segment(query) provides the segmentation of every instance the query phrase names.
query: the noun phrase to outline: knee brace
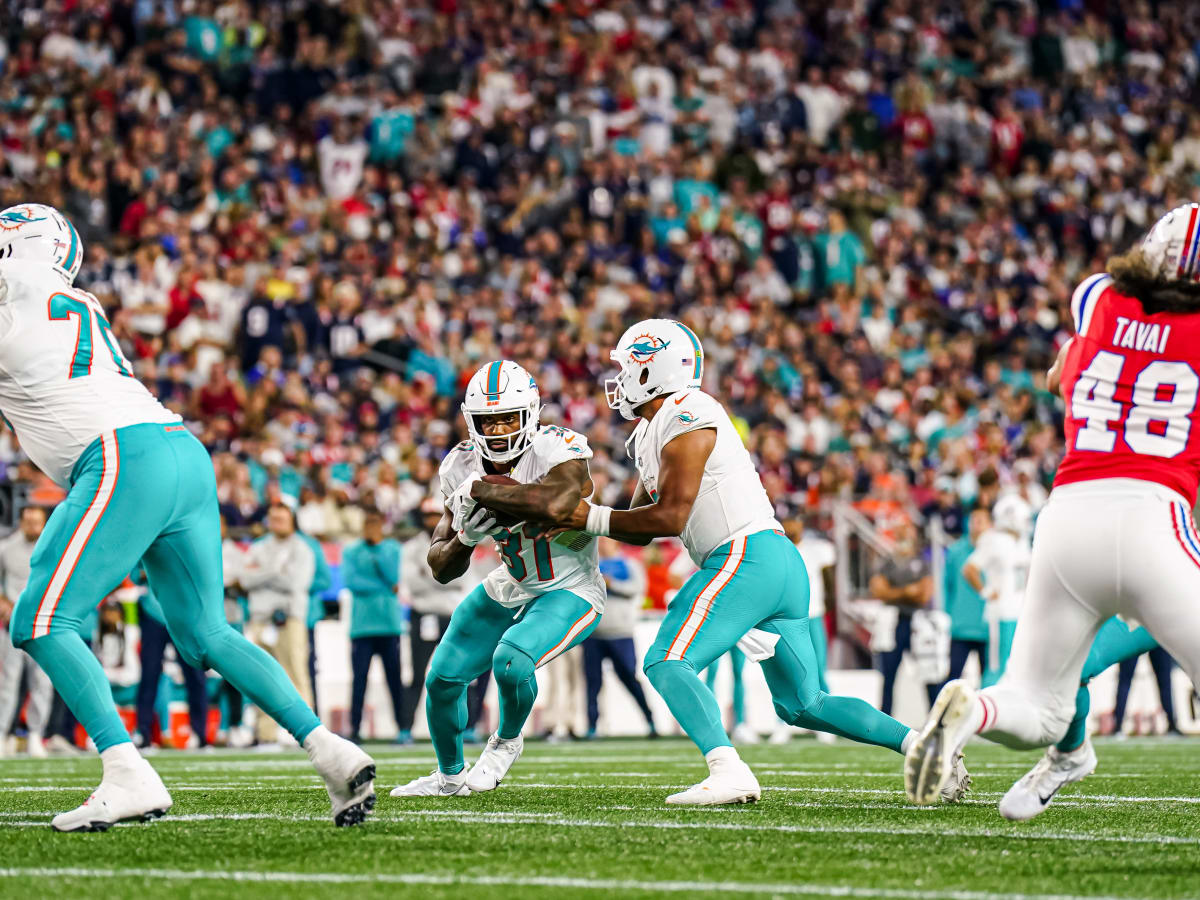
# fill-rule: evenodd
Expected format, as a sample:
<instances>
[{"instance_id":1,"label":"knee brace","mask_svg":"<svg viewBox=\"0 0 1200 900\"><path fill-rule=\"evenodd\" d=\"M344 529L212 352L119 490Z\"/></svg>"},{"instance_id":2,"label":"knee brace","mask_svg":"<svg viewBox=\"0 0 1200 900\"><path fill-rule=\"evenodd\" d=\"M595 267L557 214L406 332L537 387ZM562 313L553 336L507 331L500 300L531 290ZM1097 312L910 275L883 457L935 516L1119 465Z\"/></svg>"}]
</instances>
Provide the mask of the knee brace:
<instances>
[{"instance_id":1,"label":"knee brace","mask_svg":"<svg viewBox=\"0 0 1200 900\"><path fill-rule=\"evenodd\" d=\"M493 675L499 685L513 687L522 684L534 677L535 665L534 660L526 652L515 646L501 641L496 650L493 657Z\"/></svg>"}]
</instances>

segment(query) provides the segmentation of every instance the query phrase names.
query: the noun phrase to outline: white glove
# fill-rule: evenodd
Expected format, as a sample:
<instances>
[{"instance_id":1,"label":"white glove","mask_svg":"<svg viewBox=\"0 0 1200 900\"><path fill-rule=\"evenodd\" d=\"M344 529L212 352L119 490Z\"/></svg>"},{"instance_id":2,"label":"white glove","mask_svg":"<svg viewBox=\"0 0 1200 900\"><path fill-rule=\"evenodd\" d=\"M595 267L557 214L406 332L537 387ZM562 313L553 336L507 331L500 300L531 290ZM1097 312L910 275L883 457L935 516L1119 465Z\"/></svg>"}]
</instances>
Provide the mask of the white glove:
<instances>
[{"instance_id":1,"label":"white glove","mask_svg":"<svg viewBox=\"0 0 1200 900\"><path fill-rule=\"evenodd\" d=\"M466 521L474 511L476 507L476 502L471 496L471 486L481 478L477 475L472 475L459 486L447 500L446 506L451 510L454 529L461 531Z\"/></svg>"},{"instance_id":2,"label":"white glove","mask_svg":"<svg viewBox=\"0 0 1200 900\"><path fill-rule=\"evenodd\" d=\"M464 545L473 547L499 530L494 513L485 507L479 506L465 520L462 528L459 532L458 538Z\"/></svg>"}]
</instances>

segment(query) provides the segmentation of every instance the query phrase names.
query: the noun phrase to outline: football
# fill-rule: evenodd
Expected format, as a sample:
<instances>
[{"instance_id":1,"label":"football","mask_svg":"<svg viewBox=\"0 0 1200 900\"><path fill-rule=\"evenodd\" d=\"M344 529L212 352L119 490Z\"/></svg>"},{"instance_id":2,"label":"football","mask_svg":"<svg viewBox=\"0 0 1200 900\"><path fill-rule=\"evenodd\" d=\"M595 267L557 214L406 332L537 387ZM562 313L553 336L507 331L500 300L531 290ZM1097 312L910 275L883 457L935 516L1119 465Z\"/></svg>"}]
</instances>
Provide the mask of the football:
<instances>
[{"instance_id":1,"label":"football","mask_svg":"<svg viewBox=\"0 0 1200 900\"><path fill-rule=\"evenodd\" d=\"M509 513L494 509L491 510L495 517L498 525L506 528L510 528L522 521ZM482 479L486 483L502 485L516 485L521 483L507 475L495 474L485 474Z\"/></svg>"}]
</instances>

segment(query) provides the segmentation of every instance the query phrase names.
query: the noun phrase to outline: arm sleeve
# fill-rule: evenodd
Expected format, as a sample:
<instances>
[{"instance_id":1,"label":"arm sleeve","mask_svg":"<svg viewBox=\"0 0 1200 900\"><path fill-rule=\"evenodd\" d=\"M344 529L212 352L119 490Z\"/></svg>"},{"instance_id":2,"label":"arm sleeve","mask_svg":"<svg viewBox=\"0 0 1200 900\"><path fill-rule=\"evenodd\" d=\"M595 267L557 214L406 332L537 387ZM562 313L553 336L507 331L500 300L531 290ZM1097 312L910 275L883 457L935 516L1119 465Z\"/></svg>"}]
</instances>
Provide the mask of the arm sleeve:
<instances>
[{"instance_id":1,"label":"arm sleeve","mask_svg":"<svg viewBox=\"0 0 1200 900\"><path fill-rule=\"evenodd\" d=\"M1104 273L1097 273L1087 278L1076 288L1070 303L1070 310L1076 334L1087 336L1089 326L1102 295L1112 283L1112 278Z\"/></svg>"}]
</instances>

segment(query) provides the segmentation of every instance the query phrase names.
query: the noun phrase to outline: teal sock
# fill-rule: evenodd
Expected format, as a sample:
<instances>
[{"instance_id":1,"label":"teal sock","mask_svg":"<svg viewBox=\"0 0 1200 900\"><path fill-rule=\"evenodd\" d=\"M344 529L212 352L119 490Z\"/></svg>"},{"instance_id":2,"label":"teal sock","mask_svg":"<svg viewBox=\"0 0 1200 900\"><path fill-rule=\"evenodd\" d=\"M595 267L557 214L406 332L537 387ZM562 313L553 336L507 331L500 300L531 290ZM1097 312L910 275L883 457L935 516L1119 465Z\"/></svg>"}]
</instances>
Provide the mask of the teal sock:
<instances>
[{"instance_id":1,"label":"teal sock","mask_svg":"<svg viewBox=\"0 0 1200 900\"><path fill-rule=\"evenodd\" d=\"M499 724L497 733L501 739L510 740L519 736L532 710L538 692L534 660L520 648L502 641L495 652L493 666L493 675L496 680L499 703Z\"/></svg>"},{"instance_id":2,"label":"teal sock","mask_svg":"<svg viewBox=\"0 0 1200 900\"><path fill-rule=\"evenodd\" d=\"M205 644L204 663L219 673L239 691L302 743L311 731L321 724L319 718L298 693L280 664L262 649L249 641L231 627L223 627L211 634Z\"/></svg>"},{"instance_id":3,"label":"teal sock","mask_svg":"<svg viewBox=\"0 0 1200 900\"><path fill-rule=\"evenodd\" d=\"M672 714L688 736L694 741L702 753L706 754L717 747L732 746L722 724L720 710L711 691L707 689L691 666L684 661L671 660L656 662L645 669L645 674L655 689L663 698Z\"/></svg>"},{"instance_id":4,"label":"teal sock","mask_svg":"<svg viewBox=\"0 0 1200 900\"><path fill-rule=\"evenodd\" d=\"M98 660L76 632L65 630L28 641L22 647L46 673L72 713L95 743L97 751L101 752L130 739L114 704L110 685Z\"/></svg>"},{"instance_id":5,"label":"teal sock","mask_svg":"<svg viewBox=\"0 0 1200 900\"><path fill-rule=\"evenodd\" d=\"M797 726L827 732L859 742L885 747L900 753L905 738L911 729L861 699L820 693L813 702L806 704L799 713L784 719Z\"/></svg>"},{"instance_id":6,"label":"teal sock","mask_svg":"<svg viewBox=\"0 0 1200 900\"><path fill-rule=\"evenodd\" d=\"M1056 747L1061 752L1069 752L1079 748L1086 738L1086 728L1087 720L1090 709L1090 690L1085 684L1078 689L1076 700L1075 715L1070 724L1067 731Z\"/></svg>"},{"instance_id":7,"label":"teal sock","mask_svg":"<svg viewBox=\"0 0 1200 900\"><path fill-rule=\"evenodd\" d=\"M464 769L463 734L468 720L467 695L467 684L431 677L426 680L426 715L431 738L440 771L450 776L460 773Z\"/></svg>"}]
</instances>

